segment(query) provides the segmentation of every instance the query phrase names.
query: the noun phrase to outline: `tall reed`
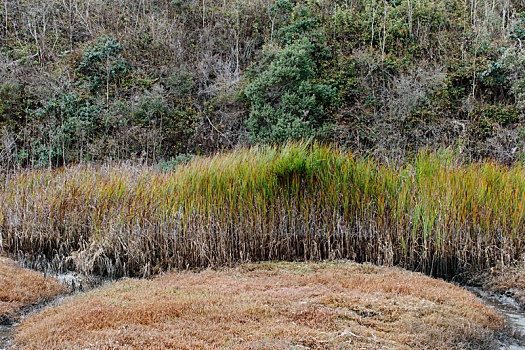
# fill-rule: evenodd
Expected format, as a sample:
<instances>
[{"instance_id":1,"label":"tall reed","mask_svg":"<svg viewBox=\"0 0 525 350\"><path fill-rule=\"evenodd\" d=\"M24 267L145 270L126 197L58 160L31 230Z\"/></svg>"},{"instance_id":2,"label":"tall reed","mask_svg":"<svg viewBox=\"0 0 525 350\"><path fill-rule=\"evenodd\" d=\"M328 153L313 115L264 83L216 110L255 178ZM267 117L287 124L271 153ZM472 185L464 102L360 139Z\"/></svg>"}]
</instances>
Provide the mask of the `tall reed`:
<instances>
[{"instance_id":1,"label":"tall reed","mask_svg":"<svg viewBox=\"0 0 525 350\"><path fill-rule=\"evenodd\" d=\"M73 268L83 272L114 276L129 275L149 275L166 269L226 265L246 261L269 260L313 260L346 258L383 264L395 264L439 276L450 276L464 269L489 267L498 262L507 263L519 257L523 251L525 204L525 171L521 165L508 167L491 162L463 164L448 152L423 153L402 165L387 166L370 159L357 158L336 147L304 143L291 143L280 147L257 147L196 159L169 172L163 172L151 167L123 165L74 166L56 170L36 170L7 175L0 187L0 226L2 246L7 252L34 259L44 258L60 268Z\"/></svg>"}]
</instances>

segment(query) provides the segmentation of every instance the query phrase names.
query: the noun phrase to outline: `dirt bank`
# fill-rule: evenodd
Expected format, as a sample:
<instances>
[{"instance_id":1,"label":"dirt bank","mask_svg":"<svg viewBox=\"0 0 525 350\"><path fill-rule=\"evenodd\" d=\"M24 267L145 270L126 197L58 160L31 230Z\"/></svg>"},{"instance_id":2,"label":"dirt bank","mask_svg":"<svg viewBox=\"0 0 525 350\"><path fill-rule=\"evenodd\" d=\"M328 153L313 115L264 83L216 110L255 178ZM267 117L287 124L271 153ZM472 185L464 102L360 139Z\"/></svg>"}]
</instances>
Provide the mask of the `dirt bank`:
<instances>
[{"instance_id":1,"label":"dirt bank","mask_svg":"<svg viewBox=\"0 0 525 350\"><path fill-rule=\"evenodd\" d=\"M513 265L500 265L474 275L468 280L468 284L480 288L486 292L504 297L508 297L515 301L517 309L525 310L525 257L522 257L520 261L518 261Z\"/></svg>"}]
</instances>

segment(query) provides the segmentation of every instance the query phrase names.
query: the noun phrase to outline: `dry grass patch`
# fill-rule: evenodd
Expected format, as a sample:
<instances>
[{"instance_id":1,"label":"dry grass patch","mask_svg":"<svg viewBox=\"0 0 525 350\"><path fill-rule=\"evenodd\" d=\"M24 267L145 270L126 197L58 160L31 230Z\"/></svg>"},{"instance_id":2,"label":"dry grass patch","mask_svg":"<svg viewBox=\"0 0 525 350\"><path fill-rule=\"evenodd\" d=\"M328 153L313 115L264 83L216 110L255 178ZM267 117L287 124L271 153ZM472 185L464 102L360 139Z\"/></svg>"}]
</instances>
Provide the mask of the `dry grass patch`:
<instances>
[{"instance_id":1,"label":"dry grass patch","mask_svg":"<svg viewBox=\"0 0 525 350\"><path fill-rule=\"evenodd\" d=\"M503 327L503 319L465 290L445 282L399 269L342 262L318 264L290 263L244 265L238 268L214 271L171 273L148 280L126 279L83 295L68 298L63 304L26 318L16 333L15 344L23 348L36 349L140 349L288 349L292 348L331 349L397 349L422 348L445 349L489 346L495 332Z\"/></svg>"},{"instance_id":2,"label":"dry grass patch","mask_svg":"<svg viewBox=\"0 0 525 350\"><path fill-rule=\"evenodd\" d=\"M46 278L41 274L37 272L22 268L14 261L6 258L0 257L0 323L9 321L15 319L21 310L25 307L39 303L50 299L67 291L66 287L55 280L51 278Z\"/></svg>"}]
</instances>

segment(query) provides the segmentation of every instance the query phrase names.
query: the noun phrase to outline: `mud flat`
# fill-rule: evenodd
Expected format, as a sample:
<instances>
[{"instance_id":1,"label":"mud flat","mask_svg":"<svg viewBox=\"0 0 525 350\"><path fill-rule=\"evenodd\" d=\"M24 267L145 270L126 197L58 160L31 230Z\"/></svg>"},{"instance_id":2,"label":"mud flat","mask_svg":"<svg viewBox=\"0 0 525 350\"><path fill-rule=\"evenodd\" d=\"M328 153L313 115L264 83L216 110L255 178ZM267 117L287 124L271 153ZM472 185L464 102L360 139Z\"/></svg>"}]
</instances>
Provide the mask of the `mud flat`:
<instances>
[{"instance_id":1,"label":"mud flat","mask_svg":"<svg viewBox=\"0 0 525 350\"><path fill-rule=\"evenodd\" d=\"M11 337L12 326L10 325L0 325L0 350L8 349L7 348L8 344Z\"/></svg>"},{"instance_id":2,"label":"mud flat","mask_svg":"<svg viewBox=\"0 0 525 350\"><path fill-rule=\"evenodd\" d=\"M504 330L498 334L500 344L499 348L502 350L525 350L525 313L523 308L518 300L510 296L478 287L471 287L467 286L465 288L477 296L488 306L492 308L505 318L506 324Z\"/></svg>"}]
</instances>

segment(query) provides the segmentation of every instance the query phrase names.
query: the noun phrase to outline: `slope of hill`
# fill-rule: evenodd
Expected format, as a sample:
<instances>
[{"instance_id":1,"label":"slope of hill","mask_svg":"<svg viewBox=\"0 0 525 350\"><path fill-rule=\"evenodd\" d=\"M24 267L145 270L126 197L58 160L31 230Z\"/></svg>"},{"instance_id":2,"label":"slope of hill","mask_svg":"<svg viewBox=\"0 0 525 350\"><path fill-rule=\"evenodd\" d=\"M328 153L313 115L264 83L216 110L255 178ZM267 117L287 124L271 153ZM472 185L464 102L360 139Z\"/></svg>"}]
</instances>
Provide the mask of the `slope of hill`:
<instances>
[{"instance_id":1,"label":"slope of hill","mask_svg":"<svg viewBox=\"0 0 525 350\"><path fill-rule=\"evenodd\" d=\"M390 159L427 147L454 146L467 157L493 157L509 163L523 158L525 133L523 125L524 87L524 56L525 20L523 3L517 0L493 1L428 0L336 0L144 0L140 1L64 0L5 0L0 8L0 157L3 166L27 166L60 165L87 160L138 158L150 162L166 159L178 160L184 153L206 153L247 143L276 142L295 138L314 137L339 143L353 149Z\"/></svg>"}]
</instances>

